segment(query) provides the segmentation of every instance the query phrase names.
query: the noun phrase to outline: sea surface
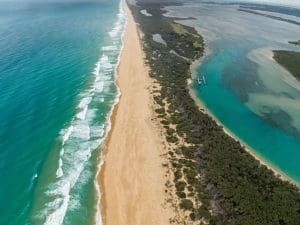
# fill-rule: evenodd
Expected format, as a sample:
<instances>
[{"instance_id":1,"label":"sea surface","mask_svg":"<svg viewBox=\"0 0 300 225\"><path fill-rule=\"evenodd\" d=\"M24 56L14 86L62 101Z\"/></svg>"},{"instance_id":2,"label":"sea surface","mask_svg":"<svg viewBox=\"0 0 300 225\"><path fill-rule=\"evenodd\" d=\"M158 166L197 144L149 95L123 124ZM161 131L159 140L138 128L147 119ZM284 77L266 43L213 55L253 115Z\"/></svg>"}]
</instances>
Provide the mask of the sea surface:
<instances>
[{"instance_id":1,"label":"sea surface","mask_svg":"<svg viewBox=\"0 0 300 225\"><path fill-rule=\"evenodd\" d=\"M198 1L179 6L168 6L166 16L179 17L183 18L187 15L195 19L181 20L177 22L196 28L199 33L203 35L206 43L206 54L197 70L196 77L193 88L197 96L219 122L244 143L253 149L257 155L288 176L298 184L300 181L300 82L272 59L272 50L289 50L300 51L300 46L292 45L287 42L300 39L300 26L296 24L241 11L238 9L252 7L251 10L297 22L300 22L300 9L295 8L275 7L246 4L230 4L206 3ZM197 79L204 76L206 80L206 85L198 85Z\"/></svg>"},{"instance_id":2,"label":"sea surface","mask_svg":"<svg viewBox=\"0 0 300 225\"><path fill-rule=\"evenodd\" d=\"M122 42L121 38L126 20L119 0L36 1L26 0L20 1L0 2L0 179L0 225L42 224L47 225L63 225L101 224L99 205L100 193L96 178L101 160L99 148L110 126L109 117L113 106L118 98L118 90L115 84L115 70L118 63Z\"/></svg>"}]
</instances>

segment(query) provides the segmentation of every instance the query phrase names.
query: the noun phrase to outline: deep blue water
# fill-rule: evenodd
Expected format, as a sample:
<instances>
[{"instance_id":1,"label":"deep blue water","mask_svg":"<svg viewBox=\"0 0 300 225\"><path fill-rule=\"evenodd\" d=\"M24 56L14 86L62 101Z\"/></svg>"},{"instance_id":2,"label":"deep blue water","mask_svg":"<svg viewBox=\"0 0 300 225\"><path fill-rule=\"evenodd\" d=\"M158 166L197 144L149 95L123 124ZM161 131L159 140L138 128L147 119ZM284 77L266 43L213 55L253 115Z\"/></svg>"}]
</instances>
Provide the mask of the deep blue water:
<instances>
[{"instance_id":1,"label":"deep blue water","mask_svg":"<svg viewBox=\"0 0 300 225\"><path fill-rule=\"evenodd\" d=\"M98 193L94 181L96 175L99 152L98 150L108 126L106 121L115 99L117 92L114 83L114 70L116 66L121 45L120 38L125 18L119 12L119 0L96 0L92 1L62 2L25 1L21 2L0 2L0 178L0 225L27 224L94 224Z\"/></svg>"}]
</instances>

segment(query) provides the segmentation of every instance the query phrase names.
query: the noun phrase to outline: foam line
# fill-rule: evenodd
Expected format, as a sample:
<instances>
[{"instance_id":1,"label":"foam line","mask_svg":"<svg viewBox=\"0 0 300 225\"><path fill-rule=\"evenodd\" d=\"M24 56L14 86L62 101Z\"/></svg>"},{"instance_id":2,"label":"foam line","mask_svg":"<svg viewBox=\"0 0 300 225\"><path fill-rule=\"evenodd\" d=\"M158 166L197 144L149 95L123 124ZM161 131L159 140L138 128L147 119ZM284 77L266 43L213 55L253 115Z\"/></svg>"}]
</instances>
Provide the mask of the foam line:
<instances>
[{"instance_id":1,"label":"foam line","mask_svg":"<svg viewBox=\"0 0 300 225\"><path fill-rule=\"evenodd\" d=\"M93 84L81 93L78 100L77 112L66 129L61 131L61 148L59 154L59 158L56 173L56 178L49 186L45 194L54 200L46 203L39 216L45 218L44 225L61 225L64 221L69 208L71 207L70 202L77 202L75 198L77 198L70 193L77 183L84 182L83 171L91 159L92 152L99 149L111 127L110 117L113 109L119 100L120 92L117 86L117 94L110 111L107 115L103 115L107 119L105 124L100 125L94 122L98 119L99 104L105 104L105 96L111 96L110 87L113 83L116 85L116 68L120 61L120 52L123 47L123 41L124 29L126 22L126 16L123 10L122 2L120 2L118 16L113 28L109 34L112 42L101 48L102 53L92 73L94 80ZM95 207L95 224L102 225L101 208L100 210L101 193L99 185L96 178L100 171L103 162L102 155L96 172L94 185L97 195L97 200ZM79 202L72 207L80 207L80 200ZM107 104L111 104L109 101Z\"/></svg>"}]
</instances>

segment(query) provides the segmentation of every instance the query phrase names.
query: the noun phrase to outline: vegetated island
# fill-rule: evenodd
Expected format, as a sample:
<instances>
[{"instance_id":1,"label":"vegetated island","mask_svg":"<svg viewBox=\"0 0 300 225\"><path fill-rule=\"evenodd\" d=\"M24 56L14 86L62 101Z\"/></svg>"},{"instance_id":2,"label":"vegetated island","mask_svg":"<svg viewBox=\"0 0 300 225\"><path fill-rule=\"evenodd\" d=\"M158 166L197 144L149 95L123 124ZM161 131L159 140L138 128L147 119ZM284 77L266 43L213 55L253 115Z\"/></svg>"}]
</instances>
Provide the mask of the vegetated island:
<instances>
[{"instance_id":1,"label":"vegetated island","mask_svg":"<svg viewBox=\"0 0 300 225\"><path fill-rule=\"evenodd\" d=\"M273 58L281 65L291 73L294 77L300 81L300 52L293 51L279 50L274 50L273 53L274 53Z\"/></svg>"},{"instance_id":2,"label":"vegetated island","mask_svg":"<svg viewBox=\"0 0 300 225\"><path fill-rule=\"evenodd\" d=\"M262 16L273 19L286 22L297 25L300 25L300 22L294 20L283 18L278 16L270 15L265 13L261 13L256 11L242 8L240 8L237 10L244 12L253 14Z\"/></svg>"},{"instance_id":3,"label":"vegetated island","mask_svg":"<svg viewBox=\"0 0 300 225\"><path fill-rule=\"evenodd\" d=\"M150 70L149 75L156 80L156 89L152 93L157 106L155 110L158 119L163 127L168 146L168 157L169 163L165 165L172 173L171 180L166 183L166 191L173 197L168 199L177 210L185 215L184 224L242 224L295 225L300 223L300 196L299 189L294 185L275 176L273 172L263 165L245 150L240 143L225 133L223 129L208 115L200 111L196 103L190 95L187 80L191 78L191 65L193 61L197 60L203 55L204 47L204 40L193 28L179 24L172 18L163 17L163 6L178 4L170 2L142 0L138 0L135 4L129 5L139 27L143 33L142 38L146 61ZM153 34L159 34L165 43L159 43L153 39ZM150 17L145 16L139 12L144 9L153 16Z\"/></svg>"},{"instance_id":4,"label":"vegetated island","mask_svg":"<svg viewBox=\"0 0 300 225\"><path fill-rule=\"evenodd\" d=\"M296 45L300 45L300 40L296 41L289 41L288 43Z\"/></svg>"}]
</instances>

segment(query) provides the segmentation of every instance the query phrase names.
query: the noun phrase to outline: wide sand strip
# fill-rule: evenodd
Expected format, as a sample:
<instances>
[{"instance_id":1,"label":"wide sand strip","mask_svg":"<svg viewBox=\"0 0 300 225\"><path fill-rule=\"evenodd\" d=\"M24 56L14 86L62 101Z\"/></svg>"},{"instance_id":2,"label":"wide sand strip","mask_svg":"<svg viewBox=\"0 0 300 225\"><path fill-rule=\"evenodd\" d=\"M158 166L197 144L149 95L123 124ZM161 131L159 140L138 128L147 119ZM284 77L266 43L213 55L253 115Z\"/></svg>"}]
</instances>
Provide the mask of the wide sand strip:
<instances>
[{"instance_id":1,"label":"wide sand strip","mask_svg":"<svg viewBox=\"0 0 300 225\"><path fill-rule=\"evenodd\" d=\"M164 150L160 133L155 127L151 120L152 110L151 106L152 102L149 88L151 84L151 80L148 76L147 69L143 60L143 53L138 35L137 27L127 6L124 4L125 10L128 16L128 20L124 38L124 47L121 54L121 59L118 71L117 83L121 92L121 98L114 112L112 124L112 129L107 140L105 149L106 155L105 163L100 175L101 189L103 194L102 199L102 212L105 225L167 225L171 216L172 210L164 206L166 196L165 191L165 172L162 166L163 160L161 156Z\"/></svg>"}]
</instances>

